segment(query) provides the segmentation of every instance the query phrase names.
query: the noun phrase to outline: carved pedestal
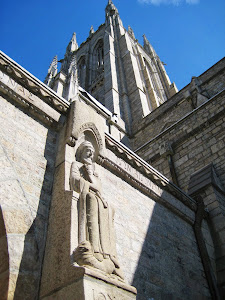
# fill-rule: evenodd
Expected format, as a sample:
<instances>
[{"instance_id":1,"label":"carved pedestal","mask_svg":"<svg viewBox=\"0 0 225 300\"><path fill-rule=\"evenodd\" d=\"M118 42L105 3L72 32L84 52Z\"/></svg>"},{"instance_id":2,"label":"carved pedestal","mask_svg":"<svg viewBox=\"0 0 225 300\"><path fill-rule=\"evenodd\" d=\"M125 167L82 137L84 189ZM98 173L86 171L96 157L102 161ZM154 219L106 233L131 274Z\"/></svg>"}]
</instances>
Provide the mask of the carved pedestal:
<instances>
[{"instance_id":1,"label":"carved pedestal","mask_svg":"<svg viewBox=\"0 0 225 300\"><path fill-rule=\"evenodd\" d=\"M64 139L66 135L65 130L61 132L55 173L50 214L49 219L48 234L45 251L40 291L40 299L80 300L85 299L89 300L114 299L123 300L136 299L136 289L126 284L123 280L124 276L117 258L114 224L114 209L109 196L106 202L103 196L100 177L97 171L96 163L104 156L104 134L102 120L99 120L100 132L93 123L83 123L83 120L92 118L95 122L99 117L95 112L90 112L85 118L82 112L87 111L81 101L76 101L72 115L72 122L70 127L75 130L69 136L74 138L76 142L74 147L66 145Z\"/></svg>"},{"instance_id":2,"label":"carved pedestal","mask_svg":"<svg viewBox=\"0 0 225 300\"><path fill-rule=\"evenodd\" d=\"M102 271L78 266L71 261L72 254L78 243L78 216L77 206L78 198L76 193L72 191L67 191L63 195L57 192L57 201L54 201L51 210L53 218L51 220L50 232L52 233L46 248L46 253L41 286L40 299L45 300L65 300L118 300L125 300L136 299L136 289L122 281L119 277L112 274L108 275Z\"/></svg>"},{"instance_id":3,"label":"carved pedestal","mask_svg":"<svg viewBox=\"0 0 225 300\"><path fill-rule=\"evenodd\" d=\"M136 290L135 288L124 283L116 278L114 279L106 276L102 273L98 271L92 270L82 267L75 267L77 270L77 276L75 280L67 285L56 291L50 295L41 299L46 300L58 300L65 299L65 294L67 300L136 300Z\"/></svg>"}]
</instances>

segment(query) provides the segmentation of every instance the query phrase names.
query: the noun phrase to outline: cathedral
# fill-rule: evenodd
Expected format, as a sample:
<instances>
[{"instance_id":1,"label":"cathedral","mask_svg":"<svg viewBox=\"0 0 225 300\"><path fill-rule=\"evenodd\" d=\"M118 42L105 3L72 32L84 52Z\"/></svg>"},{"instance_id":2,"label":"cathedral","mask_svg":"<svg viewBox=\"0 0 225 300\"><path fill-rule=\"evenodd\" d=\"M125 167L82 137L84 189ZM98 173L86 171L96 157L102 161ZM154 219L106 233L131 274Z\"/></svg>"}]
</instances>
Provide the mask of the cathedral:
<instances>
[{"instance_id":1,"label":"cathedral","mask_svg":"<svg viewBox=\"0 0 225 300\"><path fill-rule=\"evenodd\" d=\"M105 9L105 21L95 32L92 26L86 40L79 46L74 32L61 61L55 56L50 65L44 83L40 81L1 51L0 53L0 157L1 161L0 196L0 300L24 299L65 300L153 300L169 299L195 300L224 299L225 295L225 69L225 59L222 59L198 77L192 77L191 82L180 91L170 80L163 63L147 38L143 35L143 46L138 42L131 27L124 28L121 17L113 2L109 0Z\"/></svg>"}]
</instances>

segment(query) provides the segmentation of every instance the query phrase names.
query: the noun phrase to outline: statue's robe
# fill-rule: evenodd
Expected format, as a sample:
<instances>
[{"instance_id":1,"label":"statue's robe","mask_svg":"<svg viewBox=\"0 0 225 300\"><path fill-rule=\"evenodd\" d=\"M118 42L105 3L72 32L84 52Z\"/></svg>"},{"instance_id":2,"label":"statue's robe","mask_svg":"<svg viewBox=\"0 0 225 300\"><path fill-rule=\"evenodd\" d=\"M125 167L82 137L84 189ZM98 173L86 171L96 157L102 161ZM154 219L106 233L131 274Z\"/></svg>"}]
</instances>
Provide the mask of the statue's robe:
<instances>
[{"instance_id":1,"label":"statue's robe","mask_svg":"<svg viewBox=\"0 0 225 300\"><path fill-rule=\"evenodd\" d=\"M98 182L98 191L93 191L90 187L91 183L84 165L82 163L75 161L71 167L71 171L70 180L71 188L80 194L79 200L78 231L78 243L86 241L90 242L93 248L94 254L98 253L102 254L104 258L109 257L114 263L117 261L114 225L114 209L108 203L106 208L101 195L101 185L98 177L94 172L93 176L95 176L95 182Z\"/></svg>"}]
</instances>

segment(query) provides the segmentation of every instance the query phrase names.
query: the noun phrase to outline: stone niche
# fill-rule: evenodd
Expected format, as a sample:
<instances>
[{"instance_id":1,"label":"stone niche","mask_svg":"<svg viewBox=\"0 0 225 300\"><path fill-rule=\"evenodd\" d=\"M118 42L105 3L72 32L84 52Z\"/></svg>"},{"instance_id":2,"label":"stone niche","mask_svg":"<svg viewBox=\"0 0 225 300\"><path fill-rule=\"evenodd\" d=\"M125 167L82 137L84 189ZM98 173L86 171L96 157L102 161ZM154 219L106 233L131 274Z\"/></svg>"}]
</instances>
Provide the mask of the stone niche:
<instances>
[{"instance_id":1,"label":"stone niche","mask_svg":"<svg viewBox=\"0 0 225 300\"><path fill-rule=\"evenodd\" d=\"M119 299L123 300L136 299L136 289L126 283L116 255L115 238L113 223L114 211L103 198L101 192L101 181L105 179L98 175L97 171L104 160L105 146L105 132L106 120L91 107L78 99L71 105L70 115L60 135L60 139L56 167L52 201L49 220L49 225L43 269L40 295L40 299L71 299L75 300L88 299L98 300L105 299Z\"/></svg>"}]
</instances>

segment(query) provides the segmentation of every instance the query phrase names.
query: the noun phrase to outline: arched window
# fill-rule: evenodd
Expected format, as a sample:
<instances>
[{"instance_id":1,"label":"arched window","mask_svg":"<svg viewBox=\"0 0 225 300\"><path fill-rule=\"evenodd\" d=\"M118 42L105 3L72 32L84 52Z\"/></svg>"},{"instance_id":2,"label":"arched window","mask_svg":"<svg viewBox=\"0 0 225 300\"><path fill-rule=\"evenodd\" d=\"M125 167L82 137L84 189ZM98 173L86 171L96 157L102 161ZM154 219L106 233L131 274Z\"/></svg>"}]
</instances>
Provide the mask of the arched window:
<instances>
[{"instance_id":1,"label":"arched window","mask_svg":"<svg viewBox=\"0 0 225 300\"><path fill-rule=\"evenodd\" d=\"M99 40L94 48L93 53L93 74L92 78L93 80L104 72L104 54L103 39Z\"/></svg>"},{"instance_id":2,"label":"arched window","mask_svg":"<svg viewBox=\"0 0 225 300\"><path fill-rule=\"evenodd\" d=\"M100 45L97 49L97 69L101 68L104 64L104 56L103 45Z\"/></svg>"},{"instance_id":3,"label":"arched window","mask_svg":"<svg viewBox=\"0 0 225 300\"><path fill-rule=\"evenodd\" d=\"M78 63L78 73L79 85L84 88L85 88L85 84L86 72L86 68L85 57L81 57Z\"/></svg>"},{"instance_id":4,"label":"arched window","mask_svg":"<svg viewBox=\"0 0 225 300\"><path fill-rule=\"evenodd\" d=\"M144 61L150 77L150 79L152 83L154 90L156 93L158 97L160 97L159 88L157 83L156 76L157 71L155 69L154 71L154 66L150 66L149 62L147 62L147 61L144 57Z\"/></svg>"},{"instance_id":5,"label":"arched window","mask_svg":"<svg viewBox=\"0 0 225 300\"><path fill-rule=\"evenodd\" d=\"M158 71L154 63L151 62L153 61L147 61L144 57L144 61L149 74L151 79L152 85L153 83L154 91L155 91L158 98L159 105L163 103L167 99L164 88L163 87L162 82L159 75Z\"/></svg>"}]
</instances>

